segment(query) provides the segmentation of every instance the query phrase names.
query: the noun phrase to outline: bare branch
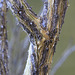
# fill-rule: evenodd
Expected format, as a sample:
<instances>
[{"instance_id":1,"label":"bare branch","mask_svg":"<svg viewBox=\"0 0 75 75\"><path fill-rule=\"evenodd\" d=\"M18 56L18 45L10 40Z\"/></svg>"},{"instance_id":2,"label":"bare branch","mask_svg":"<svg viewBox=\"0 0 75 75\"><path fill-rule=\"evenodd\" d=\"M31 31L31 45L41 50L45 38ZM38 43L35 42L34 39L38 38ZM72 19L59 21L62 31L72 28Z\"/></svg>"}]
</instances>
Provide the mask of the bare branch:
<instances>
[{"instance_id":1,"label":"bare branch","mask_svg":"<svg viewBox=\"0 0 75 75\"><path fill-rule=\"evenodd\" d=\"M28 2L27 4L25 0L20 0L21 4L24 6L24 10L25 10L27 15L30 19L34 21L35 24L39 24L39 20L37 16L38 15L34 13L31 8L28 4ZM38 23L35 23L36 22Z\"/></svg>"},{"instance_id":2,"label":"bare branch","mask_svg":"<svg viewBox=\"0 0 75 75\"><path fill-rule=\"evenodd\" d=\"M25 75L27 72L27 75L48 75L48 72L51 67L50 65L51 65L53 54L54 56L55 49L59 36L62 25L64 20L65 14L67 7L67 0L49 0L44 3L44 7L41 15L39 16L41 17L37 17L32 11L28 5L24 0L9 0L11 3L11 7L14 12L13 12L19 21L19 23L23 26L23 30L24 28L30 36L30 43L31 41L30 45L28 58L26 68L24 74ZM28 72L29 70L29 74Z\"/></svg>"},{"instance_id":3,"label":"bare branch","mask_svg":"<svg viewBox=\"0 0 75 75\"><path fill-rule=\"evenodd\" d=\"M4 0L0 0L0 75L8 75L8 47L7 34L6 21L6 1Z\"/></svg>"},{"instance_id":4,"label":"bare branch","mask_svg":"<svg viewBox=\"0 0 75 75\"><path fill-rule=\"evenodd\" d=\"M10 4L11 6L11 10L12 8L13 12L17 18L21 23L23 26L24 24L24 28L25 26L32 34L34 26L35 28L40 29L40 28L39 24L40 26L39 19L33 12L28 5L24 0L16 1L12 0L8 0L11 1L6 3L9 5ZM11 2L11 4L9 3ZM32 27L33 27L33 28L32 29Z\"/></svg>"},{"instance_id":5,"label":"bare branch","mask_svg":"<svg viewBox=\"0 0 75 75\"><path fill-rule=\"evenodd\" d=\"M55 29L56 28L62 29L61 28L62 24L63 24L66 10L66 8L68 5L68 1L66 0L48 0L48 24L47 24L49 31L51 31Z\"/></svg>"}]
</instances>

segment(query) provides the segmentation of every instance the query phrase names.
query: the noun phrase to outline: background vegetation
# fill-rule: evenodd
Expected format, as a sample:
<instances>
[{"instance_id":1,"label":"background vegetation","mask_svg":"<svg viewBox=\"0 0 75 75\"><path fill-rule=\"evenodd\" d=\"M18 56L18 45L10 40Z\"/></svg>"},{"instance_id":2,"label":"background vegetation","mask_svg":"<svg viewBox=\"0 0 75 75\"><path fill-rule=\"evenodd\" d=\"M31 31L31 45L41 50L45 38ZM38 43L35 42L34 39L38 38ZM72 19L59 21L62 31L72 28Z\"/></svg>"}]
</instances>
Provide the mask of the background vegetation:
<instances>
[{"instance_id":1,"label":"background vegetation","mask_svg":"<svg viewBox=\"0 0 75 75\"><path fill-rule=\"evenodd\" d=\"M29 38L28 39L27 35L20 27L17 22L15 18L12 14L10 10L9 10L7 14L7 21L8 21L7 23L8 33L9 49L9 66L10 74L8 75L22 75L25 63L26 63L27 53L29 41L28 42ZM55 54L53 58L53 59L52 68L58 60L59 60L62 55L62 54L65 50L71 48L74 44L75 46L75 34L74 36L75 30L75 7L74 9L75 5L75 0L69 0L70 7L69 5L65 18L65 22L62 28L62 30L60 36L60 40L57 45ZM75 75L75 52L73 52L64 63L57 71L55 74L56 75ZM27 0L27 1L32 8L36 13L40 14L41 10L42 10L43 4L42 0Z\"/></svg>"}]
</instances>

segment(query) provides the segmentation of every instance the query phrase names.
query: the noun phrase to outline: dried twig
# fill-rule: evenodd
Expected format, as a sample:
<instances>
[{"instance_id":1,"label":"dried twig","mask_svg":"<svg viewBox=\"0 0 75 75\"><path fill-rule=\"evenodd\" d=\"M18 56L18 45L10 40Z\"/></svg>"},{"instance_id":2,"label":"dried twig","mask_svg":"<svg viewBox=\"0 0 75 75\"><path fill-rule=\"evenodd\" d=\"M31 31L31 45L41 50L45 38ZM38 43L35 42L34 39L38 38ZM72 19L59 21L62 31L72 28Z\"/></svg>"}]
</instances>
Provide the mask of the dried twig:
<instances>
[{"instance_id":1,"label":"dried twig","mask_svg":"<svg viewBox=\"0 0 75 75\"><path fill-rule=\"evenodd\" d=\"M24 75L48 75L48 72L51 67L52 58L54 54L56 45L57 43L62 26L62 25L64 21L65 14L68 4L67 5L67 0L48 0L48 1L46 0L44 3L44 8L42 14L39 16L36 15L29 6L26 2L25 0L10 0L6 3L9 3L7 4L11 6L10 7L17 18L20 24L26 32L27 32L30 37L30 43L31 41L30 45L28 58L26 66L24 73Z\"/></svg>"},{"instance_id":2,"label":"dried twig","mask_svg":"<svg viewBox=\"0 0 75 75\"><path fill-rule=\"evenodd\" d=\"M6 1L4 0L0 0L0 75L8 75L8 47L7 34L6 21Z\"/></svg>"}]
</instances>

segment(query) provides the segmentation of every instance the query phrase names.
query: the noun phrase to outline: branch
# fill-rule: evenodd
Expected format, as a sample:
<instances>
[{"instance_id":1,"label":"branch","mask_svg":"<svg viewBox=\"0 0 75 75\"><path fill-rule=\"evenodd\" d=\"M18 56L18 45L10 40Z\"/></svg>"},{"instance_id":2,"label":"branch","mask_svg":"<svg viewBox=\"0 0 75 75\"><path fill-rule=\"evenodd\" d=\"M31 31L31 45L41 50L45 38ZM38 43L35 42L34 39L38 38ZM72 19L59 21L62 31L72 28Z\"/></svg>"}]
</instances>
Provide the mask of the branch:
<instances>
[{"instance_id":1,"label":"branch","mask_svg":"<svg viewBox=\"0 0 75 75\"><path fill-rule=\"evenodd\" d=\"M8 75L8 47L7 34L6 21L6 1L4 0L0 0L0 75Z\"/></svg>"},{"instance_id":2,"label":"branch","mask_svg":"<svg viewBox=\"0 0 75 75\"><path fill-rule=\"evenodd\" d=\"M53 68L51 72L51 75L54 75L58 69L59 69L66 60L75 50L75 46L72 47L65 51L61 58L60 58Z\"/></svg>"},{"instance_id":3,"label":"branch","mask_svg":"<svg viewBox=\"0 0 75 75\"><path fill-rule=\"evenodd\" d=\"M67 0L63 1L64 0L57 1L59 0L52 0L52 3L50 2L51 4L49 4L49 2L47 3L47 2L44 3L44 7L43 11L44 10L42 14L41 15L42 18L41 19L42 22L41 23L43 29L40 31L43 31L44 28L45 32L42 32L41 32L43 36L42 40L38 41L37 42L37 46L33 46L33 47L34 48L29 50L29 54L26 67L24 73L24 75L27 73L29 73L28 75L32 74L31 75L37 74L35 75L47 75L49 70L51 67L52 66L50 66L52 62L52 58L54 54L56 45L58 40L59 34L62 26L61 26L63 23L65 14L67 7ZM47 10L46 6L47 8L47 4L48 4L52 6L48 8ZM52 4L53 4L53 6L51 5ZM30 62L32 63L27 63ZM50 8L50 12L49 10ZM51 13L52 11L52 15ZM47 33L46 31L47 29ZM30 53L31 51L31 55ZM28 66L29 64L30 66ZM47 14L48 13L50 14ZM48 26L50 27L47 27ZM31 70L30 68L31 67Z\"/></svg>"},{"instance_id":4,"label":"branch","mask_svg":"<svg viewBox=\"0 0 75 75\"><path fill-rule=\"evenodd\" d=\"M34 27L36 28L36 27L40 29L39 25L40 23L39 24L39 19L31 9L25 1L25 0L16 1L18 0L14 1L15 0L9 0L8 2L7 0L7 4L12 7L10 7L13 11L13 12L19 21L31 32L32 32ZM33 25L33 29L32 27ZM9 3L9 1L10 1L10 2ZM11 4L10 5L10 3L11 3Z\"/></svg>"},{"instance_id":5,"label":"branch","mask_svg":"<svg viewBox=\"0 0 75 75\"><path fill-rule=\"evenodd\" d=\"M41 15L38 17L34 14L28 5L25 1L26 0L9 0L11 4L10 4L13 11L13 12L19 21L19 22L23 27L23 29L27 31L28 35L30 35L30 43L31 41L30 45L28 58L25 71L24 70L24 75L26 75L27 72L27 75L48 75L48 72L51 67L52 60L53 54L54 56L55 49L57 42L59 39L59 35L61 30L65 15L66 10L68 5L67 4L67 0L51 0L45 1L43 10ZM7 3L9 3L8 1Z\"/></svg>"}]
</instances>

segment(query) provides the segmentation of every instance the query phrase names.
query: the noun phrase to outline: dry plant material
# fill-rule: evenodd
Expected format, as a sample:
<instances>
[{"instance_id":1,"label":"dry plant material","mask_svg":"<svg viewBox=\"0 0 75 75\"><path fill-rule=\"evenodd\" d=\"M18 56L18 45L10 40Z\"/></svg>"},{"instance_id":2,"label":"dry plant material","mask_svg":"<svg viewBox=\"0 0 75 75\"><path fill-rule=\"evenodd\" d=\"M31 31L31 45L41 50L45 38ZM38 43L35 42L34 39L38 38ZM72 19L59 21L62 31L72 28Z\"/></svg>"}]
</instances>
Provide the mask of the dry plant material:
<instances>
[{"instance_id":1,"label":"dry plant material","mask_svg":"<svg viewBox=\"0 0 75 75\"><path fill-rule=\"evenodd\" d=\"M52 59L52 58L54 54L57 42L59 40L59 36L62 26L62 25L64 22L65 13L68 5L68 1L66 0L46 0L44 3L44 7L42 12L41 15L37 16L38 15L34 13L31 8L25 0L7 0L7 4L10 8L16 17L18 19L19 23L23 29L27 32L30 37L30 44L28 58L26 66L24 73L24 75L48 75L48 73L51 67Z\"/></svg>"},{"instance_id":2,"label":"dry plant material","mask_svg":"<svg viewBox=\"0 0 75 75\"><path fill-rule=\"evenodd\" d=\"M8 75L8 47L7 34L6 21L6 1L4 0L0 0L0 75Z\"/></svg>"}]
</instances>

